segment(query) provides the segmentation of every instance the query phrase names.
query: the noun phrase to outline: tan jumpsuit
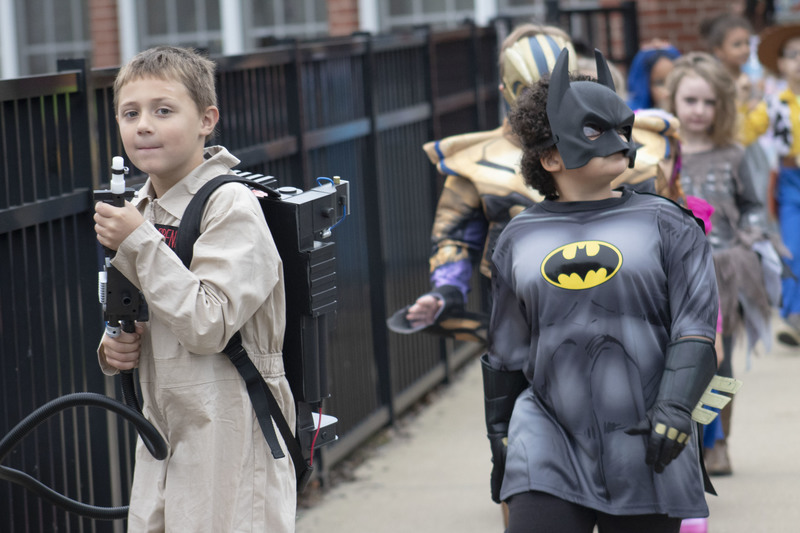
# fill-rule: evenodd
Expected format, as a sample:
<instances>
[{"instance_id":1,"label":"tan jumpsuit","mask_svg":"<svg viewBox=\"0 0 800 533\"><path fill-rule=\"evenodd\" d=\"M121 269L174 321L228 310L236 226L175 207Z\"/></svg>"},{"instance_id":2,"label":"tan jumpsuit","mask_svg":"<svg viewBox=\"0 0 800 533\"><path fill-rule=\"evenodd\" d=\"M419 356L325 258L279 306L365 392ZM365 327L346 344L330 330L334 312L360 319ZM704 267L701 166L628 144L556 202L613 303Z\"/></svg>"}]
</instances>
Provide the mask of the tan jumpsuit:
<instances>
[{"instance_id":1,"label":"tan jumpsuit","mask_svg":"<svg viewBox=\"0 0 800 533\"><path fill-rule=\"evenodd\" d=\"M149 306L150 318L143 336L139 367L144 415L157 427L170 446L167 459L157 462L138 440L128 526L131 532L171 531L214 532L294 532L296 509L295 473L288 452L283 459L273 459L259 426L241 376L221 351L235 331L242 331L244 346L269 385L291 428L295 425L294 403L284 373L281 351L285 325L285 300L282 264L255 195L240 184L227 184L216 190L207 203L190 270L186 269L166 243L159 226L176 227L189 201L206 180L227 172L239 161L220 146L206 149L207 160L160 198L155 198L149 179L132 202L147 221L123 241L112 263L142 291ZM98 355L105 374L116 373L106 363L101 346Z\"/></svg>"}]
</instances>

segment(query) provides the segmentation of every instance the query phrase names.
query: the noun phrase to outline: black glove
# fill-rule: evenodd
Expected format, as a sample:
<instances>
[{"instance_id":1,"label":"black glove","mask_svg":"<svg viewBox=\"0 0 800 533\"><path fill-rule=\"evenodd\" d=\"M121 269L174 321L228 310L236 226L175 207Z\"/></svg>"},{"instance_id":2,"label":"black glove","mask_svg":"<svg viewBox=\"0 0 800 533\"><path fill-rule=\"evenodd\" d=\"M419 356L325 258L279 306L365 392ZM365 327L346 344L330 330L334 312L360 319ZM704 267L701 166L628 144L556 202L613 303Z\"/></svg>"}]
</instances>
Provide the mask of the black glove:
<instances>
[{"instance_id":1,"label":"black glove","mask_svg":"<svg viewBox=\"0 0 800 533\"><path fill-rule=\"evenodd\" d=\"M692 432L692 420L691 415L716 370L716 357L713 342L703 339L685 338L668 345L665 366L657 398L653 406L645 413L645 417L635 425L625 430L626 435L648 435L648 440L645 461L648 465L654 465L655 473L661 473L668 464L677 457L687 444Z\"/></svg>"},{"instance_id":2,"label":"black glove","mask_svg":"<svg viewBox=\"0 0 800 533\"><path fill-rule=\"evenodd\" d=\"M458 287L451 285L442 285L421 296L432 295L444 303L431 324L419 323L414 325L407 319L408 312L413 304L408 305L396 311L387 320L387 326L391 331L402 334L411 334L423 331L430 334L448 337L460 340L480 343L484 345L488 343L488 325L489 317L487 313L468 311L465 307L464 296Z\"/></svg>"},{"instance_id":3,"label":"black glove","mask_svg":"<svg viewBox=\"0 0 800 533\"><path fill-rule=\"evenodd\" d=\"M490 481L491 489L491 496L493 501L497 503L501 503L500 496L500 492L504 476L507 450L507 435L488 435L490 442L493 463Z\"/></svg>"},{"instance_id":4,"label":"black glove","mask_svg":"<svg viewBox=\"0 0 800 533\"><path fill-rule=\"evenodd\" d=\"M530 384L522 371L503 371L492 368L489 364L487 353L481 359L484 389L485 411L487 434L490 442L493 466L491 476L491 493L493 502L500 503L500 492L505 470L507 447L508 426L517 397Z\"/></svg>"},{"instance_id":5,"label":"black glove","mask_svg":"<svg viewBox=\"0 0 800 533\"><path fill-rule=\"evenodd\" d=\"M691 411L687 411L681 404L667 402L656 402L654 406L647 412L644 419L634 426L624 431L630 435L649 435L645 461L649 465L654 465L655 473L661 473L670 462L677 457L686 445L691 435Z\"/></svg>"}]
</instances>

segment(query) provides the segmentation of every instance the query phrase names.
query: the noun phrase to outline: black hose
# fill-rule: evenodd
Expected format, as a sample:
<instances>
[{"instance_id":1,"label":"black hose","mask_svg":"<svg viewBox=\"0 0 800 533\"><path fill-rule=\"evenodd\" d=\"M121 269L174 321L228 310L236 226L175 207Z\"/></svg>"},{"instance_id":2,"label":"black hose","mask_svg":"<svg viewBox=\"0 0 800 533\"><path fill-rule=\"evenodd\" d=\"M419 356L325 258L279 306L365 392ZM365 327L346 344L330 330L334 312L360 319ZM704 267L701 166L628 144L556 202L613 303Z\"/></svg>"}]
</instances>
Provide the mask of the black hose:
<instances>
[{"instance_id":1,"label":"black hose","mask_svg":"<svg viewBox=\"0 0 800 533\"><path fill-rule=\"evenodd\" d=\"M134 424L143 442L155 459L162 460L167 457L167 444L153 425L134 409L112 398L97 393L79 392L57 398L45 404L27 416L0 440L0 463L4 460L13 447L34 429L48 418L61 411L75 406L95 406L105 408L121 416ZM113 520L125 518L129 507L102 507L85 504L72 499L57 492L26 473L0 465L0 479L4 479L23 486L53 504L63 509L92 519Z\"/></svg>"},{"instance_id":2,"label":"black hose","mask_svg":"<svg viewBox=\"0 0 800 533\"><path fill-rule=\"evenodd\" d=\"M133 371L121 371L120 374L121 387L124 403L129 407L139 413L142 413L142 409L137 396Z\"/></svg>"},{"instance_id":3,"label":"black hose","mask_svg":"<svg viewBox=\"0 0 800 533\"><path fill-rule=\"evenodd\" d=\"M101 507L82 503L59 493L24 472L11 468L0 466L0 478L21 485L50 503L67 511L95 520L117 520L126 518L128 511L128 506L116 507Z\"/></svg>"}]
</instances>

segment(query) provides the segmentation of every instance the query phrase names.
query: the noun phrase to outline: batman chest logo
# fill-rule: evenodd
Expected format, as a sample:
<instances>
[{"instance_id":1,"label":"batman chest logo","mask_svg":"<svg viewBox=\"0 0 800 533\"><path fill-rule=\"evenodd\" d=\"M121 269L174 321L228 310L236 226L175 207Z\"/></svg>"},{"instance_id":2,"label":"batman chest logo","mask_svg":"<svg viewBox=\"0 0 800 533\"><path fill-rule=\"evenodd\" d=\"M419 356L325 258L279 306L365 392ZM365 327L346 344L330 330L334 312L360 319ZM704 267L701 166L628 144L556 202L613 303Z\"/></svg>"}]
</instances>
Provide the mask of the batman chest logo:
<instances>
[{"instance_id":1,"label":"batman chest logo","mask_svg":"<svg viewBox=\"0 0 800 533\"><path fill-rule=\"evenodd\" d=\"M545 280L556 287L572 290L579 290L591 288L604 283L613 277L619 270L622 265L622 254L614 245L601 241L580 241L564 245L552 251L546 256L541 265L541 273Z\"/></svg>"}]
</instances>

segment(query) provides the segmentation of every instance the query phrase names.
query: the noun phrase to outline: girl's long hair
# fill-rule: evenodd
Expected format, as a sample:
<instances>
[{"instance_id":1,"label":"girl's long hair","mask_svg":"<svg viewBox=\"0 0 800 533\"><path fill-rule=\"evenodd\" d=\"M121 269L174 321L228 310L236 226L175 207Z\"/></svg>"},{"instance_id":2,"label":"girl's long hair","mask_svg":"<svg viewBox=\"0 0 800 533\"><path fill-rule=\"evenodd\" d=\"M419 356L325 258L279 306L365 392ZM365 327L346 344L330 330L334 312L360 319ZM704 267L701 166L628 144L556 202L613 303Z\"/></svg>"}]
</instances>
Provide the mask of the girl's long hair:
<instances>
[{"instance_id":1,"label":"girl's long hair","mask_svg":"<svg viewBox=\"0 0 800 533\"><path fill-rule=\"evenodd\" d=\"M737 130L736 88L734 80L719 60L706 52L692 52L681 57L675 61L674 68L667 78L666 83L670 95L669 100L670 112L675 114L675 94L680 83L686 76L696 76L705 80L710 86L716 97L714 121L708 133L714 145L720 147L730 145L735 141Z\"/></svg>"}]
</instances>

